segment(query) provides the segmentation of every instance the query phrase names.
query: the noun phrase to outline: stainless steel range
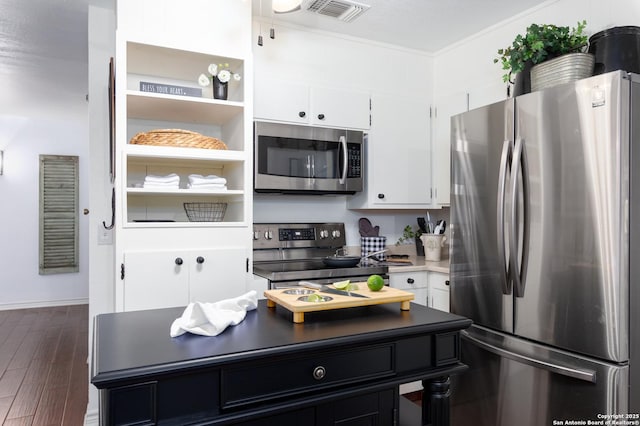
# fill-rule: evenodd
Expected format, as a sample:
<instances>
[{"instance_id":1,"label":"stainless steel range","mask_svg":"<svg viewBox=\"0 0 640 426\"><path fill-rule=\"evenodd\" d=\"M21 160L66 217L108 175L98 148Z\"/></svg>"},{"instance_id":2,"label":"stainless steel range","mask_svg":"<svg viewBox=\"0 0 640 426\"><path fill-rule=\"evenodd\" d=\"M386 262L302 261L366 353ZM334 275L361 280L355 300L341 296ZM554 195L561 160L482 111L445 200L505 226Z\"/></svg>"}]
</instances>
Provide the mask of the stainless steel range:
<instances>
[{"instance_id":1,"label":"stainless steel range","mask_svg":"<svg viewBox=\"0 0 640 426\"><path fill-rule=\"evenodd\" d=\"M370 275L377 274L388 280L388 267L374 262L361 261L357 266L336 268L325 265L322 260L325 257L334 255L338 249L342 249L346 244L344 223L256 223L254 227L253 241L254 274L268 280L268 289L297 286L301 280L325 284L348 279L352 281L366 281Z\"/></svg>"}]
</instances>

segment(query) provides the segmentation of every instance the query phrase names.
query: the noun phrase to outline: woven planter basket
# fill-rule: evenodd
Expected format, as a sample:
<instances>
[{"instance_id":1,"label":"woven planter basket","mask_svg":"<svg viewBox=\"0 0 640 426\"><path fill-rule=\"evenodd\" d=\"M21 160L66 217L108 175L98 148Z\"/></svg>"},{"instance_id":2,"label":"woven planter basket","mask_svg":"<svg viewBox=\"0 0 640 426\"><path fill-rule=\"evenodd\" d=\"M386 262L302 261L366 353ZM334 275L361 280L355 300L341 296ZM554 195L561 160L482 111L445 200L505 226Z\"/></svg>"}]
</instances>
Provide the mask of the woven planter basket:
<instances>
[{"instance_id":1,"label":"woven planter basket","mask_svg":"<svg viewBox=\"0 0 640 426\"><path fill-rule=\"evenodd\" d=\"M161 146L176 147L183 147L209 149L226 150L227 146L224 142L216 138L202 135L196 132L178 129L160 129L147 132L142 132L135 135L130 142L132 144Z\"/></svg>"}]
</instances>

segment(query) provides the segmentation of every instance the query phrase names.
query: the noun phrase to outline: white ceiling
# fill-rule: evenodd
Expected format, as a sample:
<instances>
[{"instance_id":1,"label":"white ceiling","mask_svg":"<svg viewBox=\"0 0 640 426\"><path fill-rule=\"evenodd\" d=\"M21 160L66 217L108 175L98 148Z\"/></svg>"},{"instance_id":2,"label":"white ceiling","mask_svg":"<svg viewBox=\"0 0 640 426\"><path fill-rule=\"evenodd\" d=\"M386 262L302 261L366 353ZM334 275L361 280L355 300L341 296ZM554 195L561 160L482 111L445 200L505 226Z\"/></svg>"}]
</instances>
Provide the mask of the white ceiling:
<instances>
[{"instance_id":1,"label":"white ceiling","mask_svg":"<svg viewBox=\"0 0 640 426\"><path fill-rule=\"evenodd\" d=\"M540 0L355 0L371 6L365 13L349 23L307 11L305 7L310 0L304 0L301 10L287 14L273 15L271 11L271 0L253 0L253 16L261 16L268 21L274 19L279 22L321 30L340 33L348 35L430 52L435 52L451 44L474 34L483 29L544 2ZM262 15L260 15L260 5L262 1Z\"/></svg>"},{"instance_id":2,"label":"white ceiling","mask_svg":"<svg viewBox=\"0 0 640 426\"><path fill-rule=\"evenodd\" d=\"M16 103L38 95L42 100L62 95L77 96L86 92L87 36L87 0L0 0L0 79L3 83L3 96L0 102L0 111L14 108ZM351 23L301 10L293 13L273 16L271 12L271 0L252 0L254 9L254 15L259 16L262 2L262 18L268 22L275 18L278 22L353 36L430 52L434 52L500 21L539 4L542 0L358 0L372 7Z\"/></svg>"}]
</instances>

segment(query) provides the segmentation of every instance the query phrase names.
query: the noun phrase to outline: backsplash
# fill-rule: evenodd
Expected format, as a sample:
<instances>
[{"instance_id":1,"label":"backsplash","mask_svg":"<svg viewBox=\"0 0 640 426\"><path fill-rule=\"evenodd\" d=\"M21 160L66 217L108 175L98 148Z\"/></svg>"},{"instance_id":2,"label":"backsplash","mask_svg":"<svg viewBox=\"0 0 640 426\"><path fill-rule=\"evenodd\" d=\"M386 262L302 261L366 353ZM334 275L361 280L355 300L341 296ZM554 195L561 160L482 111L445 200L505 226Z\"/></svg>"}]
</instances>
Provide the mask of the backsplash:
<instances>
[{"instance_id":1,"label":"backsplash","mask_svg":"<svg viewBox=\"0 0 640 426\"><path fill-rule=\"evenodd\" d=\"M347 210L346 205L346 196L322 196L310 195L306 196L292 195L254 194L254 210L253 214L255 223L266 222L344 222L345 226L347 246L360 246L360 236L358 226L358 220L363 217L367 217L374 225L380 226L380 235L387 236L387 246L393 246L402 235L404 227L410 224L414 230L418 230L417 217L425 217L426 210L368 210L364 211ZM449 231L449 207L429 210L433 222L443 218L447 223L446 234L448 239Z\"/></svg>"}]
</instances>

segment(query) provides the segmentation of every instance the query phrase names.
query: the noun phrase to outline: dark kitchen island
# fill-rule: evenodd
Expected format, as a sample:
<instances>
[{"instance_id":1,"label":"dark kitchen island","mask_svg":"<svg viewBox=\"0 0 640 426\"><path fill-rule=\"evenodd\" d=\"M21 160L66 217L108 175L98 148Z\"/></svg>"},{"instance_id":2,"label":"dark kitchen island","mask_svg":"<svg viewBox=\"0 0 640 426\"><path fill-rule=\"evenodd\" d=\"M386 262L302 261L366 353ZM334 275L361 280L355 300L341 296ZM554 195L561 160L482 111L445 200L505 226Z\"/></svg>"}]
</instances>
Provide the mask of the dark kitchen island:
<instances>
[{"instance_id":1,"label":"dark kitchen island","mask_svg":"<svg viewBox=\"0 0 640 426\"><path fill-rule=\"evenodd\" d=\"M102 425L188 425L316 425L415 424L448 425L448 375L464 372L466 366L459 362L459 331L469 326L472 321L459 316L413 304L410 311L401 311L398 303L305 314L305 323L293 324L291 313L281 308L268 308L263 299L256 310L248 312L246 319L236 327L230 327L217 337L206 337L188 334L175 338L169 336L170 324L183 313L183 307L97 315L94 326L94 343L91 381L100 391L100 416ZM422 417L411 419L409 413L420 408L411 404L410 410L402 409L397 385L422 379L425 389Z\"/></svg>"}]
</instances>

